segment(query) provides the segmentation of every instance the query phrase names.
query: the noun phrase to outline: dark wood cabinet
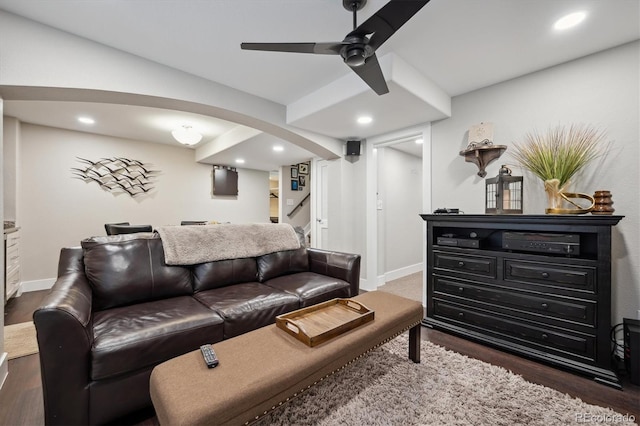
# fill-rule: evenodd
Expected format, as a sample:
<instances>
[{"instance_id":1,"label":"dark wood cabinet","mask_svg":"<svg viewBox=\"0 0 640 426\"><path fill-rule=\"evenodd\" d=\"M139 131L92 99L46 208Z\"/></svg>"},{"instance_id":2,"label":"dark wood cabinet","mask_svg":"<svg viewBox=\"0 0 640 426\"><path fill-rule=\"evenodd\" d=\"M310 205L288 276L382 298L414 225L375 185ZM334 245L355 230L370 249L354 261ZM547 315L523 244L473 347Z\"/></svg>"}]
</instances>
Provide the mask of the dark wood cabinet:
<instances>
[{"instance_id":1,"label":"dark wood cabinet","mask_svg":"<svg viewBox=\"0 0 640 426\"><path fill-rule=\"evenodd\" d=\"M611 364L611 230L624 216L524 215L483 215L423 214L422 218L426 221L427 277L427 313L423 325L447 331L593 377L597 381L619 388L621 384ZM504 248L513 247L514 237L522 249ZM566 247L560 242L567 238Z\"/></svg>"}]
</instances>

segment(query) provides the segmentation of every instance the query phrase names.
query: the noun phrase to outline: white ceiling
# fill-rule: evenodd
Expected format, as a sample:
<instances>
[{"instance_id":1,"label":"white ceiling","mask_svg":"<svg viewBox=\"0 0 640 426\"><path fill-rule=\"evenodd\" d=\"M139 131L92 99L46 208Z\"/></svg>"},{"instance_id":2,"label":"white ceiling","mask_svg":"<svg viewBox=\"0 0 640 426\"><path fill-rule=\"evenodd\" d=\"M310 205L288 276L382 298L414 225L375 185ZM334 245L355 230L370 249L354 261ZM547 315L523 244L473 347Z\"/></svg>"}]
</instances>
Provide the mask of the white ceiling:
<instances>
[{"instance_id":1,"label":"white ceiling","mask_svg":"<svg viewBox=\"0 0 640 426\"><path fill-rule=\"evenodd\" d=\"M240 42L287 42L340 41L351 30L352 16L343 8L341 0L162 0L28 0L0 0L1 9L282 104L291 109L341 79L350 78L353 73L336 56L244 51L240 49ZM425 82L434 85L450 96L455 96L635 40L640 39L640 0L432 0L377 51L379 58L390 53L414 69ZM359 93L312 112L289 124L338 138L369 137L446 116L417 99L412 87L402 87L385 71L392 92L378 98L355 76L352 85L362 85ZM94 114L98 122L91 131L128 138L172 143L166 130L153 123L153 116L193 121L200 122L207 141L229 130L233 124L202 116L142 108L76 103L54 104L41 102L27 105L18 101L5 101L5 112L28 122L81 130L73 120L79 113ZM277 154L264 149L251 161L251 168L271 170L273 164L283 161L282 165L298 162L286 160L290 147L295 159L304 154L287 145L279 157L265 159ZM553 22L564 15L578 10L587 11L587 18L579 27L561 33L552 30ZM220 154L230 159L240 155L249 158L257 148L248 141ZM359 23L383 6L387 0L370 0L358 16ZM362 128L354 123L354 115L362 111L375 115L374 123ZM266 136L253 144L286 144L282 141Z\"/></svg>"}]
</instances>

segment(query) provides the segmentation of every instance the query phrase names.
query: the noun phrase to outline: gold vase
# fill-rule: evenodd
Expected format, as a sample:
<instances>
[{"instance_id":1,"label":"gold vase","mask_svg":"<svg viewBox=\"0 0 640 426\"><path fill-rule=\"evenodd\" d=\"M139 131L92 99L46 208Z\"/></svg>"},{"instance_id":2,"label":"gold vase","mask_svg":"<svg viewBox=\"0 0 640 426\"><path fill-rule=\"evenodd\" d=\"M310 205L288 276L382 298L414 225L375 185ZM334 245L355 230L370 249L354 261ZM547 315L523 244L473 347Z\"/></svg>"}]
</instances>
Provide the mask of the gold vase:
<instances>
[{"instance_id":1,"label":"gold vase","mask_svg":"<svg viewBox=\"0 0 640 426\"><path fill-rule=\"evenodd\" d=\"M564 187L560 188L560 183L558 179L551 179L544 182L544 186L547 197L547 207L544 212L547 214L584 214L592 211L595 205L595 199L588 194L564 192ZM571 199L578 199L579 198L589 200L590 206L585 208ZM569 206L570 203L573 207Z\"/></svg>"}]
</instances>

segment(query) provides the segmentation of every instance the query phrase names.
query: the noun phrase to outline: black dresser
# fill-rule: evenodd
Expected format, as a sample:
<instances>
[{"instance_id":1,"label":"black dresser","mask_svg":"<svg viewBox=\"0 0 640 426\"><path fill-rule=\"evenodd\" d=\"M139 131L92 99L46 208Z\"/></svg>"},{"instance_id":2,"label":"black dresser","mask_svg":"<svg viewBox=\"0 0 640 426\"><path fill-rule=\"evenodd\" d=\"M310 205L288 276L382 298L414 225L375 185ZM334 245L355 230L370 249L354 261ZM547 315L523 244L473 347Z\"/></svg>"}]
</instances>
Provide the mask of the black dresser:
<instances>
[{"instance_id":1,"label":"black dresser","mask_svg":"<svg viewBox=\"0 0 640 426\"><path fill-rule=\"evenodd\" d=\"M427 269L427 317L422 321L424 325L450 332L593 377L597 381L619 388L620 383L611 365L611 230L624 216L564 215L485 215L423 214L422 218L426 221Z\"/></svg>"}]
</instances>

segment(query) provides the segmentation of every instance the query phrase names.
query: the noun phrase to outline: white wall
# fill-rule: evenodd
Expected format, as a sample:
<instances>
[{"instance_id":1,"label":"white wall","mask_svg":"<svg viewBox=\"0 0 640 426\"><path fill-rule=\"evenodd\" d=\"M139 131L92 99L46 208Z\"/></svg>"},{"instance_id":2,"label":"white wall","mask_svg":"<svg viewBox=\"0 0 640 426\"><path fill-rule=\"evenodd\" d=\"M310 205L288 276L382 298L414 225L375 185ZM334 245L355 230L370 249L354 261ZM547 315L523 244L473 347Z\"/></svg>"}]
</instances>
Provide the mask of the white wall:
<instances>
[{"instance_id":1,"label":"white wall","mask_svg":"<svg viewBox=\"0 0 640 426\"><path fill-rule=\"evenodd\" d=\"M8 365L7 354L4 349L4 302L0 308L0 389L3 385L8 373ZM3 194L3 177L0 173L0 221L4 221ZM3 156L3 124L0 119L0 164L2 164ZM0 270L4 272L4 242L0 247ZM5 278L3 272L0 276L0 293L4 295ZM3 112L3 100L0 96L0 117Z\"/></svg>"},{"instance_id":2,"label":"white wall","mask_svg":"<svg viewBox=\"0 0 640 426\"><path fill-rule=\"evenodd\" d=\"M613 145L605 160L593 166L579 179L574 179L573 191L591 194L596 190L610 190L613 196L615 213L626 217L613 229L613 265L612 306L614 323L620 322L623 317L635 318L640 305L640 203L638 195L640 184L639 122L640 116L640 42L635 42L453 98L451 118L434 123L432 127L432 150L433 206L458 207L466 213L484 213L484 179L477 177L477 166L465 162L458 152L467 146L467 132L470 126L482 122L493 122L495 126L494 143L510 146L532 130L544 130L551 126L574 123L588 123L605 129ZM541 180L524 172L524 211L529 214L544 214L546 199ZM488 178L496 175L501 164L514 164L507 149L507 153L487 167ZM524 171L517 167L512 167L515 175L522 175Z\"/></svg>"},{"instance_id":3,"label":"white wall","mask_svg":"<svg viewBox=\"0 0 640 426\"><path fill-rule=\"evenodd\" d=\"M4 194L3 198L4 202L3 210L4 214L4 220L15 221L17 216L16 206L17 194L17 176L16 169L19 151L17 142L19 138L19 120L9 117L3 122L3 158L2 162L3 168L3 184Z\"/></svg>"},{"instance_id":4,"label":"white wall","mask_svg":"<svg viewBox=\"0 0 640 426\"><path fill-rule=\"evenodd\" d=\"M27 124L21 124L21 162L18 167L20 180L18 204L20 209L18 224L21 228L21 270L23 282L56 277L59 248L78 245L82 238L97 235L105 235L104 223L126 221L135 224L150 224L155 227L165 225L179 225L181 220L212 220L237 223L269 222L269 172L239 169L239 193L237 197L212 197L212 166L194 162L192 149L116 138ZM155 182L155 189L146 197L132 198L127 194L114 195L101 189L93 182L89 183L73 178L70 168L80 166L76 156L94 160L104 157L125 157L153 164L153 168L161 171Z\"/></svg>"},{"instance_id":5,"label":"white wall","mask_svg":"<svg viewBox=\"0 0 640 426\"><path fill-rule=\"evenodd\" d=\"M402 270L422 263L422 249L424 242L422 231L423 220L418 216L422 212L422 159L405 153L390 147L378 148L378 198L382 208L378 212L378 227L384 242L379 239L379 268L379 274L390 274L390 280L403 276Z\"/></svg>"}]
</instances>

